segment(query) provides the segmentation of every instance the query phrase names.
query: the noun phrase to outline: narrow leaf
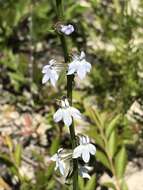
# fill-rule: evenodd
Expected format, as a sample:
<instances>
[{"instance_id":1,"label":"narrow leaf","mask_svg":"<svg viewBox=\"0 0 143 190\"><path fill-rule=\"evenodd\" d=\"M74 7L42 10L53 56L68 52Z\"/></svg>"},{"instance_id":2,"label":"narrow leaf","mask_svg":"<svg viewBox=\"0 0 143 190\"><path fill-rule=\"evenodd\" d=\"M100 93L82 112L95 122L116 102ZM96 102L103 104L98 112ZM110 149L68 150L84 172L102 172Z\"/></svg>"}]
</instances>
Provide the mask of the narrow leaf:
<instances>
[{"instance_id":1,"label":"narrow leaf","mask_svg":"<svg viewBox=\"0 0 143 190\"><path fill-rule=\"evenodd\" d=\"M115 185L111 182L106 182L103 184L102 185L108 188L110 188L114 190L116 190L116 189Z\"/></svg>"},{"instance_id":2,"label":"narrow leaf","mask_svg":"<svg viewBox=\"0 0 143 190\"><path fill-rule=\"evenodd\" d=\"M59 137L58 137L54 139L51 146L50 151L50 153L51 155L55 153L57 150L59 146Z\"/></svg>"},{"instance_id":3,"label":"narrow leaf","mask_svg":"<svg viewBox=\"0 0 143 190\"><path fill-rule=\"evenodd\" d=\"M17 144L14 154L15 162L15 164L19 167L21 163L21 160L22 148L20 144Z\"/></svg>"},{"instance_id":4,"label":"narrow leaf","mask_svg":"<svg viewBox=\"0 0 143 190\"><path fill-rule=\"evenodd\" d=\"M118 115L114 117L110 122L106 128L106 129L105 133L107 138L109 138L109 137L114 129L116 126L117 128L117 124L121 116L122 115Z\"/></svg>"},{"instance_id":5,"label":"narrow leaf","mask_svg":"<svg viewBox=\"0 0 143 190\"><path fill-rule=\"evenodd\" d=\"M86 190L95 190L96 182L96 176L94 174L91 179L87 182L85 189Z\"/></svg>"},{"instance_id":6,"label":"narrow leaf","mask_svg":"<svg viewBox=\"0 0 143 190\"><path fill-rule=\"evenodd\" d=\"M107 152L108 150L110 157L111 155L112 159L115 153L117 148L117 144L116 131L113 131L110 136L108 143Z\"/></svg>"},{"instance_id":7,"label":"narrow leaf","mask_svg":"<svg viewBox=\"0 0 143 190\"><path fill-rule=\"evenodd\" d=\"M123 180L121 185L122 189L123 190L128 190L128 187L126 182L124 181L126 180Z\"/></svg>"},{"instance_id":8,"label":"narrow leaf","mask_svg":"<svg viewBox=\"0 0 143 190\"><path fill-rule=\"evenodd\" d=\"M102 126L102 122L99 114L98 111L93 108L89 107L87 109L86 107L87 114L91 120L92 122L96 124L98 128L101 128Z\"/></svg>"},{"instance_id":9,"label":"narrow leaf","mask_svg":"<svg viewBox=\"0 0 143 190\"><path fill-rule=\"evenodd\" d=\"M124 146L122 147L121 148L117 154L115 160L115 166L116 174L119 178L123 177L125 170L127 162L127 155L125 147Z\"/></svg>"},{"instance_id":10,"label":"narrow leaf","mask_svg":"<svg viewBox=\"0 0 143 190\"><path fill-rule=\"evenodd\" d=\"M103 164L106 168L110 169L110 165L107 157L106 154L98 150L96 152L96 159Z\"/></svg>"},{"instance_id":11,"label":"narrow leaf","mask_svg":"<svg viewBox=\"0 0 143 190\"><path fill-rule=\"evenodd\" d=\"M78 178L78 182L79 190L83 190L84 188L84 179L83 178L79 176Z\"/></svg>"}]
</instances>

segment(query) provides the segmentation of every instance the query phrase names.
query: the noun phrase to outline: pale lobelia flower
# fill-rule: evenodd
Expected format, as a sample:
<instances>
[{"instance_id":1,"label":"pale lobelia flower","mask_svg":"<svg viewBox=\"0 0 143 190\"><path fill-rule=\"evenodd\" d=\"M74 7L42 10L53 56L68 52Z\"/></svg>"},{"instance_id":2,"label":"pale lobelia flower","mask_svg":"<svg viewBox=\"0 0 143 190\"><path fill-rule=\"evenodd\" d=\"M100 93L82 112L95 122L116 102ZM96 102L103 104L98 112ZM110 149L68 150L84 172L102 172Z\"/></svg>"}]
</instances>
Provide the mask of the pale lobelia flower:
<instances>
[{"instance_id":1,"label":"pale lobelia flower","mask_svg":"<svg viewBox=\"0 0 143 190\"><path fill-rule=\"evenodd\" d=\"M69 24L67 25L63 25L59 26L61 27L60 31L66 35L69 35L74 32L74 28L73 25Z\"/></svg>"},{"instance_id":2,"label":"pale lobelia flower","mask_svg":"<svg viewBox=\"0 0 143 190\"><path fill-rule=\"evenodd\" d=\"M85 57L85 53L82 51L80 55L75 55L73 56L73 60L69 65L68 71L67 75L71 75L75 73L77 73L78 77L81 79L85 78L86 74L86 73L90 72L91 68L91 64L90 63L86 61Z\"/></svg>"},{"instance_id":3,"label":"pale lobelia flower","mask_svg":"<svg viewBox=\"0 0 143 190\"><path fill-rule=\"evenodd\" d=\"M78 167L79 171L79 175L83 178L91 179L90 178L92 177L87 173L89 172L89 168L91 168L87 166L83 166L79 165Z\"/></svg>"},{"instance_id":4,"label":"pale lobelia flower","mask_svg":"<svg viewBox=\"0 0 143 190\"><path fill-rule=\"evenodd\" d=\"M55 122L59 122L59 121L63 120L64 124L69 127L72 123L72 119L81 119L81 114L79 110L75 108L70 106L68 101L66 98L65 100L61 100L61 108L58 109L55 113L53 117Z\"/></svg>"},{"instance_id":5,"label":"pale lobelia flower","mask_svg":"<svg viewBox=\"0 0 143 190\"><path fill-rule=\"evenodd\" d=\"M85 163L89 162L90 158L90 154L93 155L95 155L96 151L96 147L92 144L91 144L89 139L88 136L80 136L79 139L79 146L76 147L73 152L73 158L75 158L82 157L82 158Z\"/></svg>"},{"instance_id":6,"label":"pale lobelia flower","mask_svg":"<svg viewBox=\"0 0 143 190\"><path fill-rule=\"evenodd\" d=\"M42 84L44 84L48 81L50 80L51 83L55 88L56 84L56 83L59 77L55 66L56 62L57 61L53 59L49 61L49 64L44 66L42 70L42 72L44 75L42 79Z\"/></svg>"},{"instance_id":7,"label":"pale lobelia flower","mask_svg":"<svg viewBox=\"0 0 143 190\"><path fill-rule=\"evenodd\" d=\"M65 150L62 148L60 148L57 152L57 153L52 156L51 159L51 160L56 162L55 170L59 169L60 172L63 177L64 175L65 179L69 173L71 166L70 168L70 164L72 157L72 152L70 151Z\"/></svg>"},{"instance_id":8,"label":"pale lobelia flower","mask_svg":"<svg viewBox=\"0 0 143 190\"><path fill-rule=\"evenodd\" d=\"M59 153L61 153L59 152L63 150L61 149L59 149L58 152L51 157L51 160L56 162L55 170L57 170L59 168L60 173L63 175L64 175L65 169L65 165L63 161L61 160L60 155Z\"/></svg>"}]
</instances>

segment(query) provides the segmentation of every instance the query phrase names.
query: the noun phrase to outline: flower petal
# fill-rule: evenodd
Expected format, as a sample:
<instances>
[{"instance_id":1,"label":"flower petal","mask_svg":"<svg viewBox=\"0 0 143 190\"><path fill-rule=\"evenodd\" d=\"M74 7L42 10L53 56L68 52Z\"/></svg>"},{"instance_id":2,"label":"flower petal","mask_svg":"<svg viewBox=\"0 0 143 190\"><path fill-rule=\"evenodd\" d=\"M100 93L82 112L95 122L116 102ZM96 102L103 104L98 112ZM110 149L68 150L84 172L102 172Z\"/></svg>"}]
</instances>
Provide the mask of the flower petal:
<instances>
[{"instance_id":1,"label":"flower petal","mask_svg":"<svg viewBox=\"0 0 143 190\"><path fill-rule=\"evenodd\" d=\"M85 136L86 142L86 144L89 144L90 140L88 136Z\"/></svg>"},{"instance_id":2,"label":"flower petal","mask_svg":"<svg viewBox=\"0 0 143 190\"><path fill-rule=\"evenodd\" d=\"M63 120L65 124L65 125L69 127L72 123L72 118L69 111L67 110L69 109L65 109L64 111L63 109Z\"/></svg>"},{"instance_id":3,"label":"flower petal","mask_svg":"<svg viewBox=\"0 0 143 190\"><path fill-rule=\"evenodd\" d=\"M84 65L80 65L78 68L77 73L80 79L83 80L81 79L85 78L86 74L86 70Z\"/></svg>"},{"instance_id":4,"label":"flower petal","mask_svg":"<svg viewBox=\"0 0 143 190\"><path fill-rule=\"evenodd\" d=\"M83 50L82 52L81 50L80 59L84 59L85 58L85 54Z\"/></svg>"},{"instance_id":5,"label":"flower petal","mask_svg":"<svg viewBox=\"0 0 143 190\"><path fill-rule=\"evenodd\" d=\"M83 145L84 147L82 154L82 158L85 163L89 162L90 156L89 152L88 147L85 146L87 145Z\"/></svg>"},{"instance_id":6,"label":"flower petal","mask_svg":"<svg viewBox=\"0 0 143 190\"><path fill-rule=\"evenodd\" d=\"M53 118L55 122L60 122L58 121L62 120L63 116L63 113L61 108L59 108L55 113L53 117Z\"/></svg>"},{"instance_id":7,"label":"flower petal","mask_svg":"<svg viewBox=\"0 0 143 190\"><path fill-rule=\"evenodd\" d=\"M65 106L68 107L70 106L67 98L66 100L65 98L64 103L65 101Z\"/></svg>"},{"instance_id":8,"label":"flower petal","mask_svg":"<svg viewBox=\"0 0 143 190\"><path fill-rule=\"evenodd\" d=\"M52 161L56 161L58 157L57 153L55 154L50 158Z\"/></svg>"},{"instance_id":9,"label":"flower petal","mask_svg":"<svg viewBox=\"0 0 143 190\"><path fill-rule=\"evenodd\" d=\"M73 68L74 69L69 69L67 75L71 75L75 73L76 70Z\"/></svg>"},{"instance_id":10,"label":"flower petal","mask_svg":"<svg viewBox=\"0 0 143 190\"><path fill-rule=\"evenodd\" d=\"M85 67L87 72L90 72L91 68L91 64L89 62L85 61Z\"/></svg>"},{"instance_id":11,"label":"flower petal","mask_svg":"<svg viewBox=\"0 0 143 190\"><path fill-rule=\"evenodd\" d=\"M61 32L62 32L67 35L69 35L74 31L74 27L70 24L68 25L61 25Z\"/></svg>"},{"instance_id":12,"label":"flower petal","mask_svg":"<svg viewBox=\"0 0 143 190\"><path fill-rule=\"evenodd\" d=\"M59 165L59 170L62 175L64 175L65 171L65 167L63 162L60 160L59 163L58 167Z\"/></svg>"},{"instance_id":13,"label":"flower petal","mask_svg":"<svg viewBox=\"0 0 143 190\"><path fill-rule=\"evenodd\" d=\"M49 80L49 76L46 72L46 75L45 73L42 79L42 84L44 84Z\"/></svg>"},{"instance_id":14,"label":"flower petal","mask_svg":"<svg viewBox=\"0 0 143 190\"><path fill-rule=\"evenodd\" d=\"M88 173L88 169L82 166L79 168L79 175L83 178L91 179L89 178L91 178L89 174Z\"/></svg>"},{"instance_id":15,"label":"flower petal","mask_svg":"<svg viewBox=\"0 0 143 190\"><path fill-rule=\"evenodd\" d=\"M77 61L74 61L70 63L69 66L67 75L69 75L73 74L77 71L78 67Z\"/></svg>"},{"instance_id":16,"label":"flower petal","mask_svg":"<svg viewBox=\"0 0 143 190\"><path fill-rule=\"evenodd\" d=\"M73 118L77 119L81 119L81 114L79 110L73 107L70 107L69 110L70 110L70 114L71 114Z\"/></svg>"},{"instance_id":17,"label":"flower petal","mask_svg":"<svg viewBox=\"0 0 143 190\"><path fill-rule=\"evenodd\" d=\"M83 146L81 145L80 145L76 147L73 152L73 158L77 158L82 156L81 155L83 150Z\"/></svg>"},{"instance_id":18,"label":"flower petal","mask_svg":"<svg viewBox=\"0 0 143 190\"><path fill-rule=\"evenodd\" d=\"M51 59L49 62L49 63L51 66L55 64L56 64L56 60L55 59Z\"/></svg>"},{"instance_id":19,"label":"flower petal","mask_svg":"<svg viewBox=\"0 0 143 190\"><path fill-rule=\"evenodd\" d=\"M42 74L43 72L44 74L48 72L49 72L50 68L49 70L50 66L51 65L45 65L42 70Z\"/></svg>"},{"instance_id":20,"label":"flower petal","mask_svg":"<svg viewBox=\"0 0 143 190\"><path fill-rule=\"evenodd\" d=\"M95 155L96 151L96 147L92 144L91 143L87 145L89 150L90 154Z\"/></svg>"},{"instance_id":21,"label":"flower petal","mask_svg":"<svg viewBox=\"0 0 143 190\"><path fill-rule=\"evenodd\" d=\"M84 172L82 172L81 175L82 178L85 178L90 179L91 177L88 173Z\"/></svg>"},{"instance_id":22,"label":"flower petal","mask_svg":"<svg viewBox=\"0 0 143 190\"><path fill-rule=\"evenodd\" d=\"M56 83L56 82L58 79L58 75L56 71L55 70L51 70L50 77L51 84L55 87Z\"/></svg>"}]
</instances>

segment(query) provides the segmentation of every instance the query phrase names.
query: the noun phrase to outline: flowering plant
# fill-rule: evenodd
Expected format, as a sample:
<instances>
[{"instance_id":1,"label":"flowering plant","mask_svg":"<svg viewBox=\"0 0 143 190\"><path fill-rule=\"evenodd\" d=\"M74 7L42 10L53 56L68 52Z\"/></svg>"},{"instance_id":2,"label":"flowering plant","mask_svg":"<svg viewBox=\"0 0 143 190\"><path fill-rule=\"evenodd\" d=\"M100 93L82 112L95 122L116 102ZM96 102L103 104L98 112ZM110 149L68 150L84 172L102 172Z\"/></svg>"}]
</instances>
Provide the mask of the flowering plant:
<instances>
[{"instance_id":1,"label":"flowering plant","mask_svg":"<svg viewBox=\"0 0 143 190\"><path fill-rule=\"evenodd\" d=\"M71 138L72 148L70 152L64 149L59 149L51 158L51 160L56 162L55 170L59 169L60 174L66 179L70 172L73 177L73 190L77 190L78 186L78 175L84 178L90 179L90 175L88 173L88 165L80 165L78 162L78 158L82 157L83 161L87 164L90 160L90 155L95 155L96 149L94 145L90 143L89 137L82 135L78 136L79 138L79 146L78 144L74 126L74 120L82 120L82 115L78 109L72 106L72 95L74 75L77 73L78 77L82 80L91 69L91 64L85 59L86 55L82 50L80 55L74 55L72 61L70 61L68 52L68 48L65 36L70 36L71 33L74 32L74 28L71 24L67 25L61 24L60 29L61 34L60 40L61 38L61 43L63 48L65 63L67 63L68 68L67 71L67 97L61 100L61 104L59 109L53 114L53 119L56 123L62 121L69 129ZM56 69L56 61L52 59L49 61L49 65L44 66L42 72L44 75L41 83L46 83L49 79L54 88L58 79L59 75ZM58 10L57 15L58 19L62 19L61 9L60 9L62 5L62 1L56 0L57 10Z\"/></svg>"}]
</instances>

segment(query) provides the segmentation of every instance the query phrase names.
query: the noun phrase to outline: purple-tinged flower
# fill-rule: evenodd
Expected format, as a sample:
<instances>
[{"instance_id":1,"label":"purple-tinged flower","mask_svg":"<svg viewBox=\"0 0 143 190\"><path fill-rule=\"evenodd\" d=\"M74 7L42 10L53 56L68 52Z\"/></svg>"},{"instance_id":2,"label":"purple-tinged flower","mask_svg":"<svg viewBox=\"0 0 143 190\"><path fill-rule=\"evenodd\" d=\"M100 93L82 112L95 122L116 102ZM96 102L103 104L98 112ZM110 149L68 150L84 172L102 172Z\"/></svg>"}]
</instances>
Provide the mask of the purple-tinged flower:
<instances>
[{"instance_id":1,"label":"purple-tinged flower","mask_svg":"<svg viewBox=\"0 0 143 190\"><path fill-rule=\"evenodd\" d=\"M61 25L61 27L60 31L66 35L69 35L74 32L74 28L73 25L69 24L67 25Z\"/></svg>"}]
</instances>

